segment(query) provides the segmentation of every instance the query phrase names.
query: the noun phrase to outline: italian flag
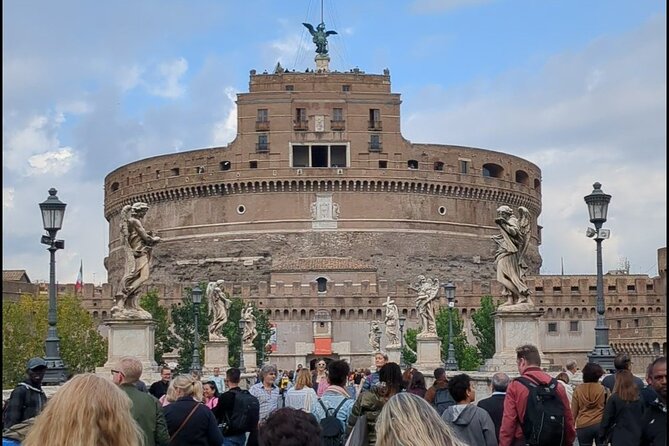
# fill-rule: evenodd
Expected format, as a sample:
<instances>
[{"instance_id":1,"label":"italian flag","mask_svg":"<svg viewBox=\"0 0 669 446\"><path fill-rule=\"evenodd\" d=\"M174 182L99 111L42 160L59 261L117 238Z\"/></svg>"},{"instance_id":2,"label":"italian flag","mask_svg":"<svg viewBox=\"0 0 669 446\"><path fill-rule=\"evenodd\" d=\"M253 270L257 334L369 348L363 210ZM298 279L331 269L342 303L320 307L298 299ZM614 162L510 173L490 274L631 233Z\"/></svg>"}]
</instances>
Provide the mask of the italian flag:
<instances>
[{"instance_id":1,"label":"italian flag","mask_svg":"<svg viewBox=\"0 0 669 446\"><path fill-rule=\"evenodd\" d=\"M83 290L83 261L82 259L80 266L80 267L75 285L75 293L81 293Z\"/></svg>"}]
</instances>

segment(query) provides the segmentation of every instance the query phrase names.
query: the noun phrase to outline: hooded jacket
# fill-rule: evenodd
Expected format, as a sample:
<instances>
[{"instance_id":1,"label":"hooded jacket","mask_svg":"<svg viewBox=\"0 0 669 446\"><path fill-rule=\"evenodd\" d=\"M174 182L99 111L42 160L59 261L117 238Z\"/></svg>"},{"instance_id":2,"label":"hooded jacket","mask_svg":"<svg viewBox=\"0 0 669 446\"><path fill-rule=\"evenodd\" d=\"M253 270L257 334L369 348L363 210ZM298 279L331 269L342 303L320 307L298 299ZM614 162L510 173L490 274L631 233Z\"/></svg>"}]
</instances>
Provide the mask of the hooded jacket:
<instances>
[{"instance_id":1,"label":"hooded jacket","mask_svg":"<svg viewBox=\"0 0 669 446\"><path fill-rule=\"evenodd\" d=\"M524 437L522 429L529 394L529 390L520 382L514 380L508 385L504 406L504 411L500 431L499 446L510 446L518 444L524 444ZM558 386L557 391L564 406L565 428L565 438L564 445L572 445L576 436L573 417L565 390L562 386ZM552 377L536 366L532 366L525 369L522 376L536 383L545 384L549 383Z\"/></svg>"},{"instance_id":2,"label":"hooded jacket","mask_svg":"<svg viewBox=\"0 0 669 446\"><path fill-rule=\"evenodd\" d=\"M25 381L18 384L11 394L8 402L4 420L4 428L8 428L15 424L36 416L41 412L43 407L47 400L46 395L40 386L37 386L27 378Z\"/></svg>"},{"instance_id":3,"label":"hooded jacket","mask_svg":"<svg viewBox=\"0 0 669 446\"><path fill-rule=\"evenodd\" d=\"M487 412L483 409L473 404L460 404L446 408L441 418L449 424L457 437L468 445L487 446L498 446L494 423Z\"/></svg>"},{"instance_id":4,"label":"hooded jacket","mask_svg":"<svg viewBox=\"0 0 669 446\"><path fill-rule=\"evenodd\" d=\"M600 423L604 412L604 408L609 394L608 389L598 382L587 382L577 386L573 394L571 406L572 413L575 421L575 427L579 429L595 425Z\"/></svg>"}]
</instances>

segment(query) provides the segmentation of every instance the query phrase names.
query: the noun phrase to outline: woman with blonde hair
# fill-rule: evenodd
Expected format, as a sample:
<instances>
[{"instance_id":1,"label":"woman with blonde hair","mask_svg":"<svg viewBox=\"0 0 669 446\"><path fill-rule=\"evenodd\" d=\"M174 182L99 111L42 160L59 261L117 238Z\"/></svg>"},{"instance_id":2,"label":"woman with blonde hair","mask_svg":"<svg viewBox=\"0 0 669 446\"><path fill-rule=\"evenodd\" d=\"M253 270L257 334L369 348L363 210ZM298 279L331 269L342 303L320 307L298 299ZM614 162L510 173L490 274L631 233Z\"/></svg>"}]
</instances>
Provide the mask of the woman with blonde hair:
<instances>
[{"instance_id":1,"label":"woman with blonde hair","mask_svg":"<svg viewBox=\"0 0 669 446\"><path fill-rule=\"evenodd\" d=\"M316 403L318 397L312 386L311 374L307 369L303 368L297 374L295 385L286 392L285 397L285 407L289 407L302 410L311 414L312 408L312 404Z\"/></svg>"},{"instance_id":2,"label":"woman with blonde hair","mask_svg":"<svg viewBox=\"0 0 669 446\"><path fill-rule=\"evenodd\" d=\"M170 443L183 446L198 445L220 446L225 441L219 429L217 421L212 411L202 404L203 394L202 382L188 375L178 375L169 385L174 387L177 397L175 401L163 408L170 438Z\"/></svg>"},{"instance_id":3,"label":"woman with blonde hair","mask_svg":"<svg viewBox=\"0 0 669 446\"><path fill-rule=\"evenodd\" d=\"M166 393L159 398L159 401L163 407L168 405L173 402L177 400L177 394L176 389L174 386L174 380L172 380L169 384Z\"/></svg>"},{"instance_id":4,"label":"woman with blonde hair","mask_svg":"<svg viewBox=\"0 0 669 446\"><path fill-rule=\"evenodd\" d=\"M110 380L90 373L86 373L74 376L60 388L48 402L43 411L36 419L33 426L22 445L27 446L59 445L78 446L143 446L144 439L142 431L131 415L131 400L121 389Z\"/></svg>"},{"instance_id":5,"label":"woman with blonde hair","mask_svg":"<svg viewBox=\"0 0 669 446\"><path fill-rule=\"evenodd\" d=\"M467 446L457 439L445 421L441 418L433 407L422 398L408 392L402 392L394 395L386 402L377 419L376 426L376 446L431 446L435 445L446 446Z\"/></svg>"}]
</instances>

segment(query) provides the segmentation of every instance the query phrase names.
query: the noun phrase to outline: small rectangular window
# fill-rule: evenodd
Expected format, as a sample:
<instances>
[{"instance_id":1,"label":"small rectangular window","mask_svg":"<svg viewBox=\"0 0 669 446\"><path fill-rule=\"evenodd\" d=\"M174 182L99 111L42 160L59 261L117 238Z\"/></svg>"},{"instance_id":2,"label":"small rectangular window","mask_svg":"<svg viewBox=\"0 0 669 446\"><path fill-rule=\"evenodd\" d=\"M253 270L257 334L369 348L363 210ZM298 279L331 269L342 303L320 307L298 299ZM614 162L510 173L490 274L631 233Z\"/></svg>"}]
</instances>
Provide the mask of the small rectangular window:
<instances>
[{"instance_id":1,"label":"small rectangular window","mask_svg":"<svg viewBox=\"0 0 669 446\"><path fill-rule=\"evenodd\" d=\"M550 333L557 333L557 323L555 322L549 322L547 326L549 334Z\"/></svg>"},{"instance_id":2,"label":"small rectangular window","mask_svg":"<svg viewBox=\"0 0 669 446\"><path fill-rule=\"evenodd\" d=\"M342 91L346 92L350 91L350 85L342 85Z\"/></svg>"},{"instance_id":3,"label":"small rectangular window","mask_svg":"<svg viewBox=\"0 0 669 446\"><path fill-rule=\"evenodd\" d=\"M379 168L383 168L383 169L387 168L387 164L388 164L387 160L379 160Z\"/></svg>"},{"instance_id":4,"label":"small rectangular window","mask_svg":"<svg viewBox=\"0 0 669 446\"><path fill-rule=\"evenodd\" d=\"M638 328L639 326L639 319L634 319L634 324L635 328Z\"/></svg>"},{"instance_id":5,"label":"small rectangular window","mask_svg":"<svg viewBox=\"0 0 669 446\"><path fill-rule=\"evenodd\" d=\"M654 287L653 288L653 284L646 284L646 290L649 291L653 291Z\"/></svg>"},{"instance_id":6,"label":"small rectangular window","mask_svg":"<svg viewBox=\"0 0 669 446\"><path fill-rule=\"evenodd\" d=\"M258 161L256 160L251 160L253 161L249 161L249 168L252 169L256 169L258 166Z\"/></svg>"},{"instance_id":7,"label":"small rectangular window","mask_svg":"<svg viewBox=\"0 0 669 446\"><path fill-rule=\"evenodd\" d=\"M553 286L553 292L561 292L562 290L561 286Z\"/></svg>"},{"instance_id":8,"label":"small rectangular window","mask_svg":"<svg viewBox=\"0 0 669 446\"><path fill-rule=\"evenodd\" d=\"M542 292L544 291L543 286L536 286L535 289L536 292Z\"/></svg>"},{"instance_id":9,"label":"small rectangular window","mask_svg":"<svg viewBox=\"0 0 669 446\"><path fill-rule=\"evenodd\" d=\"M622 321L620 320L616 320L616 328L618 328L618 329L622 328Z\"/></svg>"},{"instance_id":10,"label":"small rectangular window","mask_svg":"<svg viewBox=\"0 0 669 446\"><path fill-rule=\"evenodd\" d=\"M627 291L636 291L636 289L635 285L627 285Z\"/></svg>"},{"instance_id":11,"label":"small rectangular window","mask_svg":"<svg viewBox=\"0 0 669 446\"><path fill-rule=\"evenodd\" d=\"M156 175L156 179L159 179L161 175L161 171L159 170L157 170L155 171Z\"/></svg>"},{"instance_id":12,"label":"small rectangular window","mask_svg":"<svg viewBox=\"0 0 669 446\"><path fill-rule=\"evenodd\" d=\"M171 171L171 175L174 176L178 176L180 175L180 171L179 168L172 168Z\"/></svg>"},{"instance_id":13,"label":"small rectangular window","mask_svg":"<svg viewBox=\"0 0 669 446\"><path fill-rule=\"evenodd\" d=\"M196 166L196 174L204 174L205 172L205 167L203 166Z\"/></svg>"},{"instance_id":14,"label":"small rectangular window","mask_svg":"<svg viewBox=\"0 0 669 446\"><path fill-rule=\"evenodd\" d=\"M335 121L343 121L343 109L341 108L333 108L332 120Z\"/></svg>"},{"instance_id":15,"label":"small rectangular window","mask_svg":"<svg viewBox=\"0 0 669 446\"><path fill-rule=\"evenodd\" d=\"M296 108L296 121L301 122L307 121L307 117L306 110L305 108Z\"/></svg>"},{"instance_id":16,"label":"small rectangular window","mask_svg":"<svg viewBox=\"0 0 669 446\"><path fill-rule=\"evenodd\" d=\"M468 174L469 172L469 162L465 160L461 160L459 161L460 173L463 174Z\"/></svg>"},{"instance_id":17,"label":"small rectangular window","mask_svg":"<svg viewBox=\"0 0 669 446\"><path fill-rule=\"evenodd\" d=\"M570 331L575 332L575 331L579 331L579 321L570 321Z\"/></svg>"},{"instance_id":18,"label":"small rectangular window","mask_svg":"<svg viewBox=\"0 0 669 446\"><path fill-rule=\"evenodd\" d=\"M286 85L285 88L286 91L292 91L294 90L294 86L292 85Z\"/></svg>"},{"instance_id":19,"label":"small rectangular window","mask_svg":"<svg viewBox=\"0 0 669 446\"><path fill-rule=\"evenodd\" d=\"M589 291L596 291L597 289L597 287L593 285L590 285L589 287Z\"/></svg>"},{"instance_id":20,"label":"small rectangular window","mask_svg":"<svg viewBox=\"0 0 669 446\"><path fill-rule=\"evenodd\" d=\"M608 287L608 291L616 291L616 285L609 285Z\"/></svg>"},{"instance_id":21,"label":"small rectangular window","mask_svg":"<svg viewBox=\"0 0 669 446\"><path fill-rule=\"evenodd\" d=\"M268 152L269 150L268 135L266 134L259 134L258 137L258 142L256 146L256 152Z\"/></svg>"},{"instance_id":22,"label":"small rectangular window","mask_svg":"<svg viewBox=\"0 0 669 446\"><path fill-rule=\"evenodd\" d=\"M257 122L267 122L268 120L268 109L258 109L257 112Z\"/></svg>"},{"instance_id":23,"label":"small rectangular window","mask_svg":"<svg viewBox=\"0 0 669 446\"><path fill-rule=\"evenodd\" d=\"M577 286L571 286L571 292L579 292L579 287Z\"/></svg>"},{"instance_id":24,"label":"small rectangular window","mask_svg":"<svg viewBox=\"0 0 669 446\"><path fill-rule=\"evenodd\" d=\"M342 145L334 145L330 147L330 167L347 167L347 153L346 146Z\"/></svg>"},{"instance_id":25,"label":"small rectangular window","mask_svg":"<svg viewBox=\"0 0 669 446\"><path fill-rule=\"evenodd\" d=\"M293 151L293 167L309 167L309 147L304 145L296 145L292 147Z\"/></svg>"},{"instance_id":26,"label":"small rectangular window","mask_svg":"<svg viewBox=\"0 0 669 446\"><path fill-rule=\"evenodd\" d=\"M381 151L381 146L380 135L376 134L372 134L371 136L370 134L369 150L371 151L375 151L376 152Z\"/></svg>"}]
</instances>

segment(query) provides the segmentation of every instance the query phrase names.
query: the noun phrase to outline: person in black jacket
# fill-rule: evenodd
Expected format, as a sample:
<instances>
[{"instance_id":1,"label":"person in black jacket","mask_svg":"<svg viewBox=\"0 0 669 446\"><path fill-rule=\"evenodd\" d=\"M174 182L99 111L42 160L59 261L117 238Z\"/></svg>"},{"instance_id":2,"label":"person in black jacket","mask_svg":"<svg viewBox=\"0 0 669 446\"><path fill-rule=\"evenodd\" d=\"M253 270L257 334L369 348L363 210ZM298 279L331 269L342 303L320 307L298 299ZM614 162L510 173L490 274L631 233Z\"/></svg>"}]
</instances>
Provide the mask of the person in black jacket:
<instances>
[{"instance_id":1,"label":"person in black jacket","mask_svg":"<svg viewBox=\"0 0 669 446\"><path fill-rule=\"evenodd\" d=\"M17 385L10 395L3 421L3 428L8 428L15 424L36 416L40 413L47 400L46 395L42 389L42 381L46 373L47 365L44 359L37 357L28 360L26 372L28 378Z\"/></svg>"},{"instance_id":2,"label":"person in black jacket","mask_svg":"<svg viewBox=\"0 0 669 446\"><path fill-rule=\"evenodd\" d=\"M212 411L200 402L202 398L202 386L201 382L188 375L180 375L175 378L173 383L177 396L177 400L164 407L164 413L170 437L170 444L177 444L181 446L222 446L224 439L218 427L217 421Z\"/></svg>"},{"instance_id":3,"label":"person in black jacket","mask_svg":"<svg viewBox=\"0 0 669 446\"><path fill-rule=\"evenodd\" d=\"M619 353L614 357L614 362L615 372L606 376L602 379L601 383L606 387L613 393L614 386L617 379L617 375L619 372L624 370L631 371L631 366L632 362L630 356L625 353ZM640 392L644 389L645 385L641 379L633 375L633 380Z\"/></svg>"},{"instance_id":4,"label":"person in black jacket","mask_svg":"<svg viewBox=\"0 0 669 446\"><path fill-rule=\"evenodd\" d=\"M628 370L621 370L617 374L613 393L606 403L599 433L600 440L604 445L609 443L613 446L623 446L638 445L641 437L641 430L644 405L640 398L639 391L633 379L632 373Z\"/></svg>"},{"instance_id":5,"label":"person in black jacket","mask_svg":"<svg viewBox=\"0 0 669 446\"><path fill-rule=\"evenodd\" d=\"M232 417L236 396L243 391L239 386L240 378L241 374L240 369L234 367L227 369L225 383L229 389L219 397L217 406L214 407L213 412L218 422L221 423ZM224 437L224 441L223 446L258 446L258 440L259 404L256 411L247 414L247 428L243 431L238 431L230 430ZM247 392L246 397L256 398ZM247 442L247 432L249 433Z\"/></svg>"},{"instance_id":6,"label":"person in black jacket","mask_svg":"<svg viewBox=\"0 0 669 446\"><path fill-rule=\"evenodd\" d=\"M510 380L509 376L505 373L499 372L493 375L491 380L492 394L489 398L483 399L478 402L478 406L487 411L495 425L496 437L499 443L499 433L502 420L506 390L509 384Z\"/></svg>"},{"instance_id":7,"label":"person in black jacket","mask_svg":"<svg viewBox=\"0 0 669 446\"><path fill-rule=\"evenodd\" d=\"M666 357L660 357L651 364L651 373L649 374L650 384L658 396L654 401L648 403L647 408L642 421L642 431L641 446L666 446L667 414L667 386Z\"/></svg>"},{"instance_id":8,"label":"person in black jacket","mask_svg":"<svg viewBox=\"0 0 669 446\"><path fill-rule=\"evenodd\" d=\"M172 373L170 367L162 367L160 373L162 379L151 384L149 388L149 393L155 397L155 398L159 399L166 394L170 383Z\"/></svg>"}]
</instances>

